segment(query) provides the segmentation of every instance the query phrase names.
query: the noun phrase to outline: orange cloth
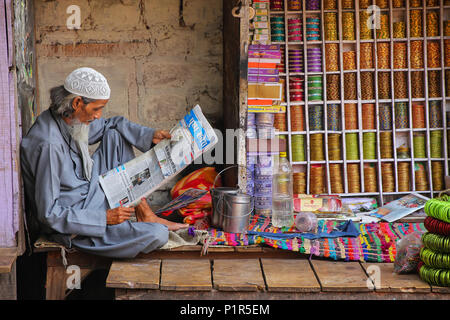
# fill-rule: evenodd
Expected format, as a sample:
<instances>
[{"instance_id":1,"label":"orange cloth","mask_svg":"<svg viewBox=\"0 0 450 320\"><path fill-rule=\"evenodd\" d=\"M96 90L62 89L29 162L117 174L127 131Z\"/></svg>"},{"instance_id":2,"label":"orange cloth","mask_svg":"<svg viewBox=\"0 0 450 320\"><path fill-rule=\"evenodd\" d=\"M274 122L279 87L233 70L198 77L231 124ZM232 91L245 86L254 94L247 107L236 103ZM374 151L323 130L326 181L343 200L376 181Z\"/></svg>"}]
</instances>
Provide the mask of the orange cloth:
<instances>
[{"instance_id":1,"label":"orange cloth","mask_svg":"<svg viewBox=\"0 0 450 320\"><path fill-rule=\"evenodd\" d=\"M171 196L173 200L182 194L187 190L192 188L204 190L209 190L213 187L215 178L216 178L217 174L214 167L205 167L191 173L178 181L171 191ZM209 191L201 198L185 207L178 210L183 217L192 216L202 217L211 214L212 204L212 199ZM218 176L216 183L216 187L221 187L221 180Z\"/></svg>"}]
</instances>

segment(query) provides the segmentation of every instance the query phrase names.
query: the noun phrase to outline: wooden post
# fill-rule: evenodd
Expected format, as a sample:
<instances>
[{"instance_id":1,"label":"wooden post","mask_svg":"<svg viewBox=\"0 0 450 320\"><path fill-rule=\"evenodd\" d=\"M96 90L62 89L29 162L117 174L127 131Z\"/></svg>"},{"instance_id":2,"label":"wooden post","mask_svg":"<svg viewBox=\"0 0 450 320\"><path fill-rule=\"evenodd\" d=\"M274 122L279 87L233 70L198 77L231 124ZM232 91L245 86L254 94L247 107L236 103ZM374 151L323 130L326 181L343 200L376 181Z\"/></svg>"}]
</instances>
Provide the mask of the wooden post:
<instances>
[{"instance_id":1,"label":"wooden post","mask_svg":"<svg viewBox=\"0 0 450 320\"><path fill-rule=\"evenodd\" d=\"M18 229L18 212L16 211L14 191L18 191L18 178L14 171L14 163L16 159L15 148L16 148L14 98L14 93L11 89L11 82L12 78L9 70L12 65L10 46L11 24L6 15L6 8L10 13L10 1L1 0L0 3L0 170L0 202L2 205L0 208L0 247L16 247L15 233Z\"/></svg>"}]
</instances>

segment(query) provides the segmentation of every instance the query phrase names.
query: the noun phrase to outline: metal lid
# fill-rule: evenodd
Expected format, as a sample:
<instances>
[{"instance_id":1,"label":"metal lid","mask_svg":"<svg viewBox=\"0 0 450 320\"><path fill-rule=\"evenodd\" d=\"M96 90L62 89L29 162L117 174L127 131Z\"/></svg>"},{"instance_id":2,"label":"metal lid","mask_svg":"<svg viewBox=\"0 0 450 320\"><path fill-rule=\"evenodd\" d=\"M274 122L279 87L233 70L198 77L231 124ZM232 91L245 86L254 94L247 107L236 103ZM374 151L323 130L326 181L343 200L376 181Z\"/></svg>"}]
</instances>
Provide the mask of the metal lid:
<instances>
[{"instance_id":1,"label":"metal lid","mask_svg":"<svg viewBox=\"0 0 450 320\"><path fill-rule=\"evenodd\" d=\"M235 194L226 194L225 196L225 200L229 200L236 203L250 203L252 198L250 195L242 193L239 193Z\"/></svg>"},{"instance_id":2,"label":"metal lid","mask_svg":"<svg viewBox=\"0 0 450 320\"><path fill-rule=\"evenodd\" d=\"M231 194L236 193L239 191L239 188L235 187L216 187L211 189L210 188L211 193L222 193L226 194L231 193Z\"/></svg>"}]
</instances>

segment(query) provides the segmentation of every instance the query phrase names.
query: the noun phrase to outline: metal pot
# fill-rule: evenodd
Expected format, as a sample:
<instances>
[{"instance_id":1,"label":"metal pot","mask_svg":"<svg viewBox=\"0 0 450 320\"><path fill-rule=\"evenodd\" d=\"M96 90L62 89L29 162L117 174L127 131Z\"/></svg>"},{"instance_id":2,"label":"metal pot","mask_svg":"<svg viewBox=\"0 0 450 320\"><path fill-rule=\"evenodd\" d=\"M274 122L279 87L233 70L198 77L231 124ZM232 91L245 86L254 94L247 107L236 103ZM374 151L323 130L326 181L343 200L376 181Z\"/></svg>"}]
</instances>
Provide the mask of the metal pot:
<instances>
[{"instance_id":1,"label":"metal pot","mask_svg":"<svg viewBox=\"0 0 450 320\"><path fill-rule=\"evenodd\" d=\"M222 223L223 231L227 232L236 233L245 233L247 229L249 222L249 217L253 209L253 197L246 194L238 193L236 194L225 194L224 200L225 208L223 215L223 221Z\"/></svg>"},{"instance_id":2,"label":"metal pot","mask_svg":"<svg viewBox=\"0 0 450 320\"><path fill-rule=\"evenodd\" d=\"M226 187L217 187L210 190L212 201L212 208L211 225L216 228L222 228L223 213L225 209L224 200L224 196L227 194L237 194L240 188Z\"/></svg>"}]
</instances>

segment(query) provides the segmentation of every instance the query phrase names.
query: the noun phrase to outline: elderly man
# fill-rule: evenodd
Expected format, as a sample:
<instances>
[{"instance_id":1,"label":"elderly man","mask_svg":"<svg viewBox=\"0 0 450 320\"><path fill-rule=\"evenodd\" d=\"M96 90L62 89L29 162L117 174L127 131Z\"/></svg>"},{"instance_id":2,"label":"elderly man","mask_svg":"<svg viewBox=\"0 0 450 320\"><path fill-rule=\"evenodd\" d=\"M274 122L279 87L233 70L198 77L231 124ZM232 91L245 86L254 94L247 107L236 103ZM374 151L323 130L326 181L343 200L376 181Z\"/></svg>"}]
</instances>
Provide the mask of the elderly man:
<instances>
[{"instance_id":1,"label":"elderly man","mask_svg":"<svg viewBox=\"0 0 450 320\"><path fill-rule=\"evenodd\" d=\"M69 248L74 247L87 252L108 257L125 258L135 257L140 252L147 253L164 245L168 240L168 231L187 227L187 225L174 223L158 217L152 212L145 199L135 208L122 207L111 209L98 181L100 175L134 158L133 146L143 152L149 151L150 147L171 135L166 131L158 131L133 123L122 117L101 118L102 112L110 97L110 88L104 76L90 68L80 68L73 71L66 79L64 85L51 89L51 106L38 117L21 144L21 163L28 211L32 213L27 223L38 227L40 232ZM100 142L99 146L91 157L88 145ZM134 212L138 222L128 220Z\"/></svg>"}]
</instances>

